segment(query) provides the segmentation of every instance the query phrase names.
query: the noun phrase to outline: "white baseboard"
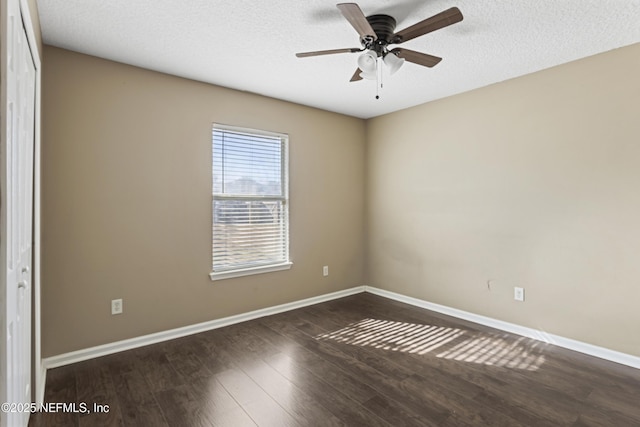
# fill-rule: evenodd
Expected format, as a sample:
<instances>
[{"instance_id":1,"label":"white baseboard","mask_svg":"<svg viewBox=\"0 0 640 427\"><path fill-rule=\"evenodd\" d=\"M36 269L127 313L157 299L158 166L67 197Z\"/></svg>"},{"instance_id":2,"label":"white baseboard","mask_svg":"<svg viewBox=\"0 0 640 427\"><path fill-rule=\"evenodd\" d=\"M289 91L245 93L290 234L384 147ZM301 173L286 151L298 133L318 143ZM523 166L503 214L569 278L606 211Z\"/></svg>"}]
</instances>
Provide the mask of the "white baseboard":
<instances>
[{"instance_id":1,"label":"white baseboard","mask_svg":"<svg viewBox=\"0 0 640 427\"><path fill-rule=\"evenodd\" d=\"M119 352L186 336L235 324L316 304L364 292L364 286L352 288L302 300L257 310L241 314L165 331L115 342L49 357L42 360L45 370L67 365Z\"/></svg>"},{"instance_id":2,"label":"white baseboard","mask_svg":"<svg viewBox=\"0 0 640 427\"><path fill-rule=\"evenodd\" d=\"M555 345L596 357L640 369L640 357L638 357L526 327L437 304L385 290L368 286L360 286L345 290L228 317L170 330L142 336L50 357L42 360L44 372L42 383L38 385L37 396L44 396L44 389L46 378L46 370L156 343L186 336L231 325L320 303L364 292L368 292L380 296L454 317Z\"/></svg>"},{"instance_id":3,"label":"white baseboard","mask_svg":"<svg viewBox=\"0 0 640 427\"><path fill-rule=\"evenodd\" d=\"M483 316L450 307L437 304L374 287L366 286L364 291L380 296L454 317L469 321L551 344L624 365L640 369L640 357L635 356L586 343L552 334L542 331Z\"/></svg>"}]
</instances>

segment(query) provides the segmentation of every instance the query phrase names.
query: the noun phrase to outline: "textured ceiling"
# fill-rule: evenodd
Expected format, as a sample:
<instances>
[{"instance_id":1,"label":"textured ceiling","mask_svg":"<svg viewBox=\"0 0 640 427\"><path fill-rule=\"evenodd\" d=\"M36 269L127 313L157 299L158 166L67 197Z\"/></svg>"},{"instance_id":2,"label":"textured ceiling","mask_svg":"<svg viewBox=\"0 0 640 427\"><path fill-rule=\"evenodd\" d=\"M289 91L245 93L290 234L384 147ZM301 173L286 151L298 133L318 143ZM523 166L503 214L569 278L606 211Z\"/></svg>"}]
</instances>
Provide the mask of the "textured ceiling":
<instances>
[{"instance_id":1,"label":"textured ceiling","mask_svg":"<svg viewBox=\"0 0 640 427\"><path fill-rule=\"evenodd\" d=\"M166 73L363 118L373 117L512 78L616 48L640 42L640 0L509 0L482 2L475 0L362 0L358 3L366 15L385 13L396 18L399 30L456 5L465 16L462 22L404 43L403 47L443 57L443 61L431 69L407 63L393 76L384 76L380 99L376 100L376 82L368 80L348 82L356 68L357 53L352 53L296 59L295 52L360 47L358 34L341 15L334 1L322 0L223 1L217 0L37 0L44 42L54 46Z\"/></svg>"}]
</instances>

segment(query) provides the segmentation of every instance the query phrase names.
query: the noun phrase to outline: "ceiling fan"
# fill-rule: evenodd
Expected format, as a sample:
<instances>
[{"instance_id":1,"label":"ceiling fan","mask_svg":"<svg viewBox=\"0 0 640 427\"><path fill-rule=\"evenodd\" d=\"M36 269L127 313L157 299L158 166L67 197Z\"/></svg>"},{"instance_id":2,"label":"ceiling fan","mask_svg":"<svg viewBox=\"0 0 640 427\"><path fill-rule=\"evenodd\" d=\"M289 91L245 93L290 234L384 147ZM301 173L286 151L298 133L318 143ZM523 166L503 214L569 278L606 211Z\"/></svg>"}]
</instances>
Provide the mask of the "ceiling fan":
<instances>
[{"instance_id":1,"label":"ceiling fan","mask_svg":"<svg viewBox=\"0 0 640 427\"><path fill-rule=\"evenodd\" d=\"M358 68L349 81L358 81L364 78L371 79L377 79L378 59L381 58L392 74L400 68L405 61L428 67L433 67L443 59L435 56L399 47L389 50L389 45L402 43L461 21L464 17L457 7L453 7L417 23L398 32L395 32L396 20L389 15L381 14L366 16L356 3L341 3L336 6L357 32L360 36L361 48L348 48L296 53L299 58L331 54L364 52L358 59Z\"/></svg>"}]
</instances>

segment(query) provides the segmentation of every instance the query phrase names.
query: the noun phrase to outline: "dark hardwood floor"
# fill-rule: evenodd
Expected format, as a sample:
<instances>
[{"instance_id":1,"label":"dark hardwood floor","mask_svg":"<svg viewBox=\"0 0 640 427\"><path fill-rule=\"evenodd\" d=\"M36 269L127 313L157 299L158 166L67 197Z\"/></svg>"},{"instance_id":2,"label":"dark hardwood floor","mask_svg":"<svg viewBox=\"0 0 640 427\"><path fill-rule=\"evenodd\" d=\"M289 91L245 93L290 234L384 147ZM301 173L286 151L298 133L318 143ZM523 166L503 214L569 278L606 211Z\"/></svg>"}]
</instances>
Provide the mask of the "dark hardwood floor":
<instances>
[{"instance_id":1,"label":"dark hardwood floor","mask_svg":"<svg viewBox=\"0 0 640 427\"><path fill-rule=\"evenodd\" d=\"M368 294L358 295L47 371L45 402L85 403L92 412L95 404L108 405L108 413L33 413L29 426L284 426L640 426L640 370L627 367Z\"/></svg>"}]
</instances>

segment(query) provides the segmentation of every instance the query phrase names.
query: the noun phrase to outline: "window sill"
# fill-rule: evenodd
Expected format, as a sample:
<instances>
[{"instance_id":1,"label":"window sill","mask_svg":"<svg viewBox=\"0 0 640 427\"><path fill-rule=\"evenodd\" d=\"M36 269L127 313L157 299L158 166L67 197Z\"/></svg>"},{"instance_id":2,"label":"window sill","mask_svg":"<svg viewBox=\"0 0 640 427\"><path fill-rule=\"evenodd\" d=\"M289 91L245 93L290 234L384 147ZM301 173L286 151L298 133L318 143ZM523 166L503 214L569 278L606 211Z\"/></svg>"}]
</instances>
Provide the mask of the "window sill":
<instances>
[{"instance_id":1,"label":"window sill","mask_svg":"<svg viewBox=\"0 0 640 427\"><path fill-rule=\"evenodd\" d=\"M211 272L210 277L212 281L220 280L250 275L265 273L284 270L289 270L294 263L290 262L280 264L261 266L257 267L234 270L219 272Z\"/></svg>"}]
</instances>

